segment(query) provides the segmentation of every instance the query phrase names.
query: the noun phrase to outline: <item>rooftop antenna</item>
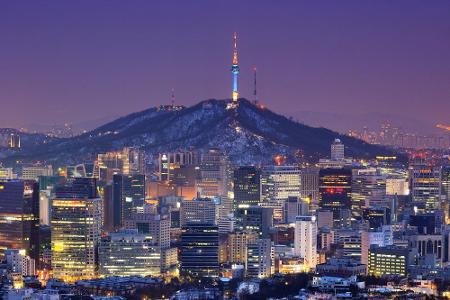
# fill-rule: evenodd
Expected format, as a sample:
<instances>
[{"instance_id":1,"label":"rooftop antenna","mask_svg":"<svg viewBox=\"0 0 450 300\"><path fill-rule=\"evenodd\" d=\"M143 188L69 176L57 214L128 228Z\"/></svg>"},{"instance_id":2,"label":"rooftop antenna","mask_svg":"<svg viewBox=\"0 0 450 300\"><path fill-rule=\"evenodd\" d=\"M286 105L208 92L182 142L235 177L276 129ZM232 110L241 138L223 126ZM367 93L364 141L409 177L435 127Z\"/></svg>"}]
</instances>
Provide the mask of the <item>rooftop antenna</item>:
<instances>
[{"instance_id":1,"label":"rooftop antenna","mask_svg":"<svg viewBox=\"0 0 450 300\"><path fill-rule=\"evenodd\" d=\"M171 102L172 110L176 109L175 108L175 99L174 88L172 88L171 91Z\"/></svg>"}]
</instances>

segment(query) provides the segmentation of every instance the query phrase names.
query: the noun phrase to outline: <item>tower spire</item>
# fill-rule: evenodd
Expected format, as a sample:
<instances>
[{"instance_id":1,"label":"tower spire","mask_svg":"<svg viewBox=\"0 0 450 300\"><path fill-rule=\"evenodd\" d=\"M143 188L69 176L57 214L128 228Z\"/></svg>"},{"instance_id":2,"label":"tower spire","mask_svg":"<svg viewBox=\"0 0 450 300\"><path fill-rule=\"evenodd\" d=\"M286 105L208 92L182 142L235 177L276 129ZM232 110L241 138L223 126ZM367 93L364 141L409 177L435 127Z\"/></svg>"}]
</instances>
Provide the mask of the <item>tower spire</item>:
<instances>
[{"instance_id":1,"label":"tower spire","mask_svg":"<svg viewBox=\"0 0 450 300\"><path fill-rule=\"evenodd\" d=\"M239 69L238 62L237 41L237 34L235 31L233 38L233 56L232 69L231 69L233 76L233 86L232 99L234 104L237 104L239 94L238 91L238 79Z\"/></svg>"}]
</instances>

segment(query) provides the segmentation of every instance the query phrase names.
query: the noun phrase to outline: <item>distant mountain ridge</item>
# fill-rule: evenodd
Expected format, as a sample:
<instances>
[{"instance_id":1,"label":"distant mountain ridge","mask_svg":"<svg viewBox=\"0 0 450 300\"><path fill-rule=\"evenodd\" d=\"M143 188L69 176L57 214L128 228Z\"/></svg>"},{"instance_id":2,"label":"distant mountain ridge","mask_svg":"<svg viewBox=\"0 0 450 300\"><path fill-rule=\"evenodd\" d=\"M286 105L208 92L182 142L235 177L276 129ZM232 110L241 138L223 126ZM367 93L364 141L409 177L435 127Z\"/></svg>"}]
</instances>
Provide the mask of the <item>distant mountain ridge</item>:
<instances>
[{"instance_id":1,"label":"distant mountain ridge","mask_svg":"<svg viewBox=\"0 0 450 300\"><path fill-rule=\"evenodd\" d=\"M84 134L71 138L53 140L7 156L5 161L18 160L26 161L37 160L45 161L58 165L71 164L94 159L98 153L120 149L126 146L140 147L149 154L192 148L203 150L218 148L227 153L235 164L245 164L272 163L274 155L281 154L294 161L299 151L308 158L313 159L328 157L331 142L336 138L340 138L346 146L346 155L355 157L370 158L380 154L391 155L394 151L384 147L368 144L360 140L345 136L324 128L315 128L293 121L266 108L256 105L245 99L240 99L237 108L227 109L228 100L209 99L195 105L177 110L171 110L168 106L151 108L140 112L133 113L108 123Z\"/></svg>"}]
</instances>

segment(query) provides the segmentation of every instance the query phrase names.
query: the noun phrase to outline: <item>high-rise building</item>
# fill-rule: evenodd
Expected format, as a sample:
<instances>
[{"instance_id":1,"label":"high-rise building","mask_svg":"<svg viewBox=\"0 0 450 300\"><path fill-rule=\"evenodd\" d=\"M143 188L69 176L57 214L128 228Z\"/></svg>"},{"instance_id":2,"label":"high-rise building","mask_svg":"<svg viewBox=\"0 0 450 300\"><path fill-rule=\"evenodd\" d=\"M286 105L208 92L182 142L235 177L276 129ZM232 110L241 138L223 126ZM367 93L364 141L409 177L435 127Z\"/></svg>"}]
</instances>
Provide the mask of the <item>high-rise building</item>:
<instances>
[{"instance_id":1,"label":"high-rise building","mask_svg":"<svg viewBox=\"0 0 450 300\"><path fill-rule=\"evenodd\" d=\"M35 276L35 260L30 257L26 255L26 250L20 249L22 250L16 249L9 249L5 251L6 263L8 271L12 273L18 273L24 276Z\"/></svg>"},{"instance_id":2,"label":"high-rise building","mask_svg":"<svg viewBox=\"0 0 450 300\"><path fill-rule=\"evenodd\" d=\"M366 228L361 231L361 263L367 266L369 261L369 249L372 247L382 247L389 246L393 244L393 231L391 226L386 225L376 229L372 229Z\"/></svg>"},{"instance_id":3,"label":"high-rise building","mask_svg":"<svg viewBox=\"0 0 450 300\"><path fill-rule=\"evenodd\" d=\"M320 192L319 208L326 209L333 211L333 216L335 223L340 221L342 210L350 210L351 206L351 185L352 173L350 169L333 169L329 168L320 170L319 175L319 194Z\"/></svg>"},{"instance_id":4,"label":"high-rise building","mask_svg":"<svg viewBox=\"0 0 450 300\"><path fill-rule=\"evenodd\" d=\"M99 274L109 276L156 276L160 275L161 267L161 255L159 247L154 244L152 239L144 234L137 233L137 230L125 230L113 233L102 238L99 245Z\"/></svg>"},{"instance_id":5,"label":"high-rise building","mask_svg":"<svg viewBox=\"0 0 450 300\"><path fill-rule=\"evenodd\" d=\"M374 230L379 228L385 225L390 225L391 221L391 213L389 208L385 207L369 207L364 209L362 215L363 219L367 221L369 226L369 228Z\"/></svg>"},{"instance_id":6,"label":"high-rise building","mask_svg":"<svg viewBox=\"0 0 450 300\"><path fill-rule=\"evenodd\" d=\"M248 277L263 278L268 277L272 274L271 270L272 262L272 253L271 255L272 248L272 244L270 239L265 238L261 239L253 240L247 243L247 257L245 267L246 265L246 274Z\"/></svg>"},{"instance_id":7,"label":"high-rise building","mask_svg":"<svg viewBox=\"0 0 450 300\"><path fill-rule=\"evenodd\" d=\"M98 259L97 255L98 251L98 243L100 238L102 221L101 200L97 195L95 179L91 178L76 178L68 181L65 185L56 187L56 196L52 201L51 230L52 267L54 277L60 279L71 282L81 279L92 278L97 275Z\"/></svg>"},{"instance_id":8,"label":"high-rise building","mask_svg":"<svg viewBox=\"0 0 450 300\"><path fill-rule=\"evenodd\" d=\"M295 223L296 219L297 216L308 215L310 214L309 207L309 203L304 200L297 197L288 197L288 198L284 205L284 213L283 211L284 219L284 223Z\"/></svg>"},{"instance_id":9,"label":"high-rise building","mask_svg":"<svg viewBox=\"0 0 450 300\"><path fill-rule=\"evenodd\" d=\"M450 202L450 165L447 165L442 167L441 174L442 198L443 196L444 201Z\"/></svg>"},{"instance_id":10,"label":"high-rise building","mask_svg":"<svg viewBox=\"0 0 450 300\"><path fill-rule=\"evenodd\" d=\"M182 227L180 257L180 273L197 277L214 277L218 276L219 270L219 238L217 226L197 224Z\"/></svg>"},{"instance_id":11,"label":"high-rise building","mask_svg":"<svg viewBox=\"0 0 450 300\"><path fill-rule=\"evenodd\" d=\"M216 225L216 216L217 212L216 208L216 204L213 199L205 198L198 198L191 200L184 200L181 202L180 213L180 217L181 227L190 224L203 224Z\"/></svg>"},{"instance_id":12,"label":"high-rise building","mask_svg":"<svg viewBox=\"0 0 450 300\"><path fill-rule=\"evenodd\" d=\"M138 230L138 233L145 235L148 240L149 238L153 245L157 245L161 249L166 249L170 248L170 218L167 216L158 214L140 213L134 213L130 219L125 220L125 229L134 229Z\"/></svg>"},{"instance_id":13,"label":"high-rise building","mask_svg":"<svg viewBox=\"0 0 450 300\"><path fill-rule=\"evenodd\" d=\"M59 184L64 183L65 177L59 176L39 176L39 217L41 225L50 225L51 205L50 200L54 198L55 192L55 187Z\"/></svg>"},{"instance_id":14,"label":"high-rise building","mask_svg":"<svg viewBox=\"0 0 450 300\"><path fill-rule=\"evenodd\" d=\"M315 211L318 209L319 193L319 168L313 167L309 167L305 168L302 168L300 174L300 198L309 203L310 209L311 211Z\"/></svg>"},{"instance_id":15,"label":"high-rise building","mask_svg":"<svg viewBox=\"0 0 450 300\"><path fill-rule=\"evenodd\" d=\"M125 220L129 218L138 208L143 206L144 204L146 188L145 181L145 175L139 174L129 175L115 174L113 177L112 196L113 208L113 227L118 228L124 224Z\"/></svg>"},{"instance_id":16,"label":"high-rise building","mask_svg":"<svg viewBox=\"0 0 450 300\"><path fill-rule=\"evenodd\" d=\"M196 151L181 151L179 152L172 152L160 153L158 157L158 173L160 181L171 182L175 180L174 176L176 172L179 168L190 166L194 167L198 167L200 164L200 154Z\"/></svg>"},{"instance_id":17,"label":"high-rise building","mask_svg":"<svg viewBox=\"0 0 450 300\"><path fill-rule=\"evenodd\" d=\"M384 205L387 200L386 193L386 176L381 174L380 170L373 168L369 169L356 169L352 170L352 182L351 186L352 190L351 198L352 196L351 204L352 214L355 216L361 216L364 207Z\"/></svg>"},{"instance_id":18,"label":"high-rise building","mask_svg":"<svg viewBox=\"0 0 450 300\"><path fill-rule=\"evenodd\" d=\"M259 169L253 166L244 166L238 168L234 170L234 200L235 208L241 204L248 205L258 205L260 201L260 179L261 173Z\"/></svg>"},{"instance_id":19,"label":"high-rise building","mask_svg":"<svg viewBox=\"0 0 450 300\"><path fill-rule=\"evenodd\" d=\"M407 248L403 248L392 246L387 246L385 247L377 247L369 249L368 274L379 277L386 276L399 276L403 277L407 275L407 267L408 263L409 251Z\"/></svg>"},{"instance_id":20,"label":"high-rise building","mask_svg":"<svg viewBox=\"0 0 450 300\"><path fill-rule=\"evenodd\" d=\"M111 180L113 175L116 174L130 175L135 174L145 174L144 166L144 155L142 151L138 149L134 148L125 148L121 151L117 151L98 154L97 160L98 174L98 178L103 181L107 182Z\"/></svg>"},{"instance_id":21,"label":"high-rise building","mask_svg":"<svg viewBox=\"0 0 450 300\"><path fill-rule=\"evenodd\" d=\"M236 218L236 229L242 231L253 231L258 233L262 237L268 237L270 229L273 225L273 209L264 207L256 206L242 206L237 209L235 214Z\"/></svg>"},{"instance_id":22,"label":"high-rise building","mask_svg":"<svg viewBox=\"0 0 450 300\"><path fill-rule=\"evenodd\" d=\"M412 164L410 167L410 180L411 192L413 201L418 202L422 202L425 204L425 208L427 212L433 212L441 207L440 199L441 189L440 180L441 182L441 171L440 167L433 166L428 164Z\"/></svg>"},{"instance_id":23,"label":"high-rise building","mask_svg":"<svg viewBox=\"0 0 450 300\"><path fill-rule=\"evenodd\" d=\"M266 207L274 208L274 219L279 222L283 222L283 209L285 201L291 196L294 197L300 197L300 178L301 170L295 166L272 166L263 169L261 177L261 206Z\"/></svg>"},{"instance_id":24,"label":"high-rise building","mask_svg":"<svg viewBox=\"0 0 450 300\"><path fill-rule=\"evenodd\" d=\"M340 139L335 139L331 145L331 160L335 160L338 161L344 160L345 156L344 153L345 149L344 145L341 141Z\"/></svg>"},{"instance_id":25,"label":"high-rise building","mask_svg":"<svg viewBox=\"0 0 450 300\"><path fill-rule=\"evenodd\" d=\"M407 179L403 177L389 176L386 180L386 195L392 195L405 196L409 195L409 184Z\"/></svg>"},{"instance_id":26,"label":"high-rise building","mask_svg":"<svg viewBox=\"0 0 450 300\"><path fill-rule=\"evenodd\" d=\"M228 234L228 262L232 263L245 264L247 257L247 246L249 242L255 241L259 239L258 233L251 231L236 231Z\"/></svg>"},{"instance_id":27,"label":"high-rise building","mask_svg":"<svg viewBox=\"0 0 450 300\"><path fill-rule=\"evenodd\" d=\"M200 169L200 179L197 185L197 191L200 197L205 198L213 198L217 196L228 196L228 194L231 190L231 179L232 175L231 170L231 165L227 155L223 154L219 149L211 149L202 154Z\"/></svg>"},{"instance_id":28,"label":"high-rise building","mask_svg":"<svg viewBox=\"0 0 450 300\"><path fill-rule=\"evenodd\" d=\"M39 259L39 184L33 181L15 180L9 180L5 181L0 181L0 256L7 249L22 249L26 250L26 254L36 261Z\"/></svg>"},{"instance_id":29,"label":"high-rise building","mask_svg":"<svg viewBox=\"0 0 450 300\"><path fill-rule=\"evenodd\" d=\"M307 269L315 269L318 262L317 247L317 241L318 231L316 217L314 216L297 216L295 223L294 246L294 254L303 258L304 259L304 263Z\"/></svg>"},{"instance_id":30,"label":"high-rise building","mask_svg":"<svg viewBox=\"0 0 450 300\"><path fill-rule=\"evenodd\" d=\"M38 180L39 176L52 176L53 174L53 170L51 165L47 165L49 166L27 166L22 168L22 174L20 178L24 180Z\"/></svg>"}]
</instances>

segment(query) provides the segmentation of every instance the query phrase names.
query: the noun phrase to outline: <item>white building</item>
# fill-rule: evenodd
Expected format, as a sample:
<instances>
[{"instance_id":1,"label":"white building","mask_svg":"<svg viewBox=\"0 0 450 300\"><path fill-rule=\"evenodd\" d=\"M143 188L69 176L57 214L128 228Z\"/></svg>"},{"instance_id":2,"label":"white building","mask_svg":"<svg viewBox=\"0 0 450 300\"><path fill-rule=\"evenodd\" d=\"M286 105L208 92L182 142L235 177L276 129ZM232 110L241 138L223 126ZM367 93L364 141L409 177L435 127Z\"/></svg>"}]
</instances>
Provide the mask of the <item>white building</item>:
<instances>
[{"instance_id":1,"label":"white building","mask_svg":"<svg viewBox=\"0 0 450 300\"><path fill-rule=\"evenodd\" d=\"M21 179L27 180L38 180L40 175L41 176L53 176L53 170L51 165L47 165L49 166L33 166L23 167L22 170L22 174Z\"/></svg>"},{"instance_id":2,"label":"white building","mask_svg":"<svg viewBox=\"0 0 450 300\"><path fill-rule=\"evenodd\" d=\"M4 253L6 258L7 266L8 270L13 273L18 273L24 276L31 276L35 275L35 260L26 255L26 251L22 249L21 250L17 249L7 249Z\"/></svg>"},{"instance_id":3,"label":"white building","mask_svg":"<svg viewBox=\"0 0 450 300\"><path fill-rule=\"evenodd\" d=\"M99 268L100 274L110 276L156 276L160 275L161 267L161 253L159 247L157 247L151 237L143 234L139 234L137 230L124 230L119 232L111 233L107 236L102 238L99 247Z\"/></svg>"},{"instance_id":4,"label":"white building","mask_svg":"<svg viewBox=\"0 0 450 300\"><path fill-rule=\"evenodd\" d=\"M294 255L304 258L305 265L311 269L315 269L317 262L318 258L317 251L317 224L315 216L298 216L295 223L294 244Z\"/></svg>"},{"instance_id":5,"label":"white building","mask_svg":"<svg viewBox=\"0 0 450 300\"><path fill-rule=\"evenodd\" d=\"M212 199L206 198L197 198L192 200L183 200L181 204L180 213L180 218L181 226L184 226L188 224L205 224L216 225L216 205Z\"/></svg>"},{"instance_id":6,"label":"white building","mask_svg":"<svg viewBox=\"0 0 450 300\"><path fill-rule=\"evenodd\" d=\"M340 139L335 139L333 143L331 145L331 160L340 161L344 160L345 156L344 149L345 149L344 145L341 141Z\"/></svg>"}]
</instances>

